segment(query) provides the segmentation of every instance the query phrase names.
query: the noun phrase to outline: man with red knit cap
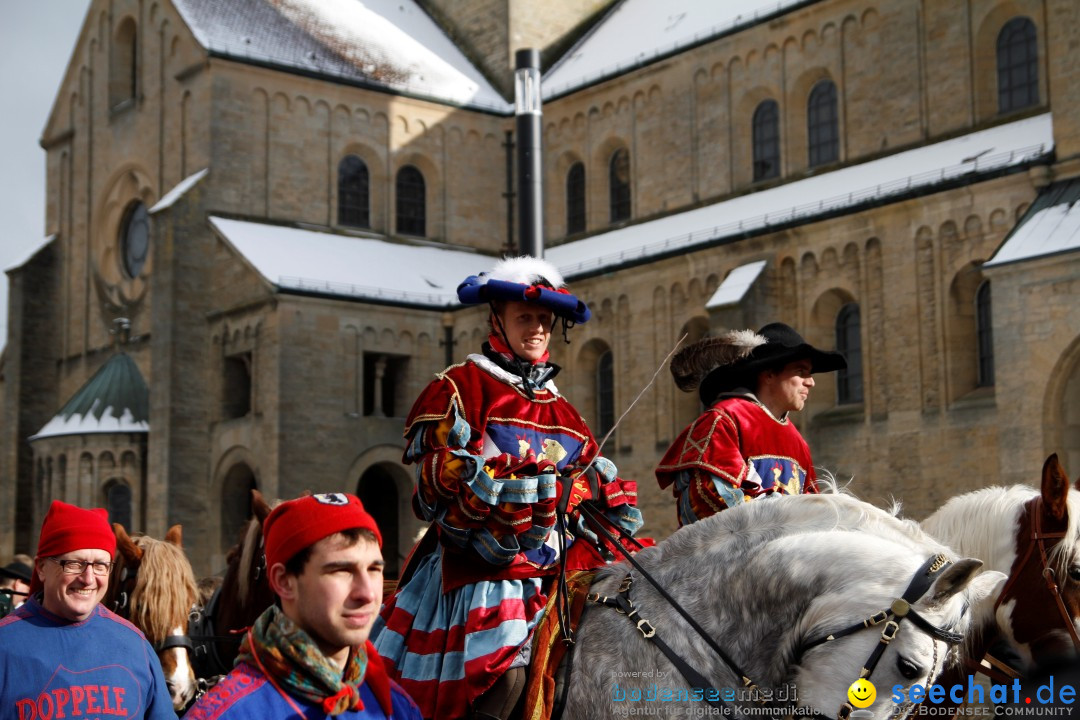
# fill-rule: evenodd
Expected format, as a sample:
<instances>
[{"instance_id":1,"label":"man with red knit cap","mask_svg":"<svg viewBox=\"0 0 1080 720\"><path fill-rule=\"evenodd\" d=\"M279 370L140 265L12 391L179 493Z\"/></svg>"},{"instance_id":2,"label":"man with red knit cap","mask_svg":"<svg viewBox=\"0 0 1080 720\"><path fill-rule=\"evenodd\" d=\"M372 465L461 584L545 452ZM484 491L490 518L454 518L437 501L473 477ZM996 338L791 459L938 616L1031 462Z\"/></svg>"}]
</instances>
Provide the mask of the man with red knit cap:
<instances>
[{"instance_id":1,"label":"man with red knit cap","mask_svg":"<svg viewBox=\"0 0 1080 720\"><path fill-rule=\"evenodd\" d=\"M340 493L327 493L302 497L279 504L264 521L263 530L268 579L281 604L266 609L244 636L235 668L188 711L184 720L258 720L291 717L312 718L334 717L343 720L421 720L419 711L411 699L388 675L368 636L382 602L383 564L380 529L356 496Z\"/></svg>"},{"instance_id":2,"label":"man with red knit cap","mask_svg":"<svg viewBox=\"0 0 1080 720\"><path fill-rule=\"evenodd\" d=\"M155 651L137 628L99 604L107 589L117 542L104 509L88 510L54 500L42 524L28 601L0 621L0 717L21 720L50 720L54 718L111 716L157 720L175 720L172 703Z\"/></svg>"}]
</instances>

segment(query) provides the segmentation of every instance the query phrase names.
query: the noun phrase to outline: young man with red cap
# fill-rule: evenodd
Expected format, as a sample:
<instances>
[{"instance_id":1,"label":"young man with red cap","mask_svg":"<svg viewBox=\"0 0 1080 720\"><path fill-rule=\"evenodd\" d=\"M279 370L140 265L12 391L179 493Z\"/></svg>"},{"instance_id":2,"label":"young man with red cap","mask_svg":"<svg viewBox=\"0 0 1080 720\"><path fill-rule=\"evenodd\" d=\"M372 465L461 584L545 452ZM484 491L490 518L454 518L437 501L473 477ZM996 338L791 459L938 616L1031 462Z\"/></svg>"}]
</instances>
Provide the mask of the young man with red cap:
<instances>
[{"instance_id":1,"label":"young man with red cap","mask_svg":"<svg viewBox=\"0 0 1080 720\"><path fill-rule=\"evenodd\" d=\"M138 629L99 604L107 589L117 542L104 509L88 510L54 500L42 525L28 601L0 621L0 717L22 720L47 720L64 717L116 717L175 720L172 702L156 653Z\"/></svg>"},{"instance_id":2,"label":"young man with red cap","mask_svg":"<svg viewBox=\"0 0 1080 720\"><path fill-rule=\"evenodd\" d=\"M413 701L389 678L368 637L382 601L383 563L379 528L356 496L340 493L310 495L279 504L264 521L263 531L268 578L281 603L266 609L244 636L235 668L188 711L184 720L267 720L297 717L310 719L332 717L344 720L419 720L420 715Z\"/></svg>"},{"instance_id":3,"label":"young man with red cap","mask_svg":"<svg viewBox=\"0 0 1080 720\"><path fill-rule=\"evenodd\" d=\"M705 338L684 348L672 360L670 369L679 388L687 392L697 389L706 410L678 437L661 460L655 473L661 488L673 487L680 527L757 497L818 492L809 447L788 415L802 409L814 384L813 374L846 369L846 359L838 352L820 350L810 345L790 326L777 322L766 325L757 332L740 330Z\"/></svg>"}]
</instances>

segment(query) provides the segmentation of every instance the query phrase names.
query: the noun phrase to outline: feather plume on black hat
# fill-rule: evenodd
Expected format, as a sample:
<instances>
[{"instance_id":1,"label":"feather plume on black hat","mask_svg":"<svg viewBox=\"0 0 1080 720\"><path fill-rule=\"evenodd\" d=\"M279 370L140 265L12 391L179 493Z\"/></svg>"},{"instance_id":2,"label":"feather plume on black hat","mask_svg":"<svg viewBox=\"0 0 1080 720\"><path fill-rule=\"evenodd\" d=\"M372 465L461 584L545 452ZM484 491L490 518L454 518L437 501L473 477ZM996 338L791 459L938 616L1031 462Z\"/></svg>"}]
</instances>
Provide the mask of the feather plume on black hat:
<instances>
[{"instance_id":1,"label":"feather plume on black hat","mask_svg":"<svg viewBox=\"0 0 1080 720\"><path fill-rule=\"evenodd\" d=\"M697 388L705 377L716 368L736 363L746 358L759 346L768 342L765 337L749 329L729 331L717 337L708 337L689 345L674 356L670 364L670 370L679 389L685 392L690 392Z\"/></svg>"}]
</instances>

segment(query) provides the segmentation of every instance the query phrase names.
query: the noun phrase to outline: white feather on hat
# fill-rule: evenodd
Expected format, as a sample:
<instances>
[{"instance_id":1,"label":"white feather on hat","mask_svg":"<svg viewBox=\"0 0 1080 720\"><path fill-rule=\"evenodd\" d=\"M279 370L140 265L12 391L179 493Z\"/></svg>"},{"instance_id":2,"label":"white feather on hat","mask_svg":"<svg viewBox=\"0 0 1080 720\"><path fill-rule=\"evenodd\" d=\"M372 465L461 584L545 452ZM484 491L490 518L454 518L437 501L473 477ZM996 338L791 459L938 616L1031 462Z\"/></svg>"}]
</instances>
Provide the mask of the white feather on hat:
<instances>
[{"instance_id":1,"label":"white feather on hat","mask_svg":"<svg viewBox=\"0 0 1080 720\"><path fill-rule=\"evenodd\" d=\"M542 259L529 256L520 256L501 259L491 270L481 276L484 280L491 279L526 285L532 285L542 280L550 283L552 287L557 289L565 287L565 282L562 275L554 265Z\"/></svg>"}]
</instances>

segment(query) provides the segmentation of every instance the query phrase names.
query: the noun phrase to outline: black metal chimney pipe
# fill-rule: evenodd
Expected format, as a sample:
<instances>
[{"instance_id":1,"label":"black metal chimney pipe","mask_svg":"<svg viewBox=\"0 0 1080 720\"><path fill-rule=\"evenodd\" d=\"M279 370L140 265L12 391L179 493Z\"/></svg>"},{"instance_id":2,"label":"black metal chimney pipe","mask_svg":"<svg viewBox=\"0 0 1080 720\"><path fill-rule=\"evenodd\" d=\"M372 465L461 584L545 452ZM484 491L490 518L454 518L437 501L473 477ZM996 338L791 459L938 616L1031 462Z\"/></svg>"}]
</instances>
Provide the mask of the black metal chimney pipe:
<instances>
[{"instance_id":1,"label":"black metal chimney pipe","mask_svg":"<svg viewBox=\"0 0 1080 720\"><path fill-rule=\"evenodd\" d=\"M543 211L541 101L539 50L534 49L518 49L515 55L515 107L517 138L518 184L519 246L521 253L539 258L543 256Z\"/></svg>"}]
</instances>

